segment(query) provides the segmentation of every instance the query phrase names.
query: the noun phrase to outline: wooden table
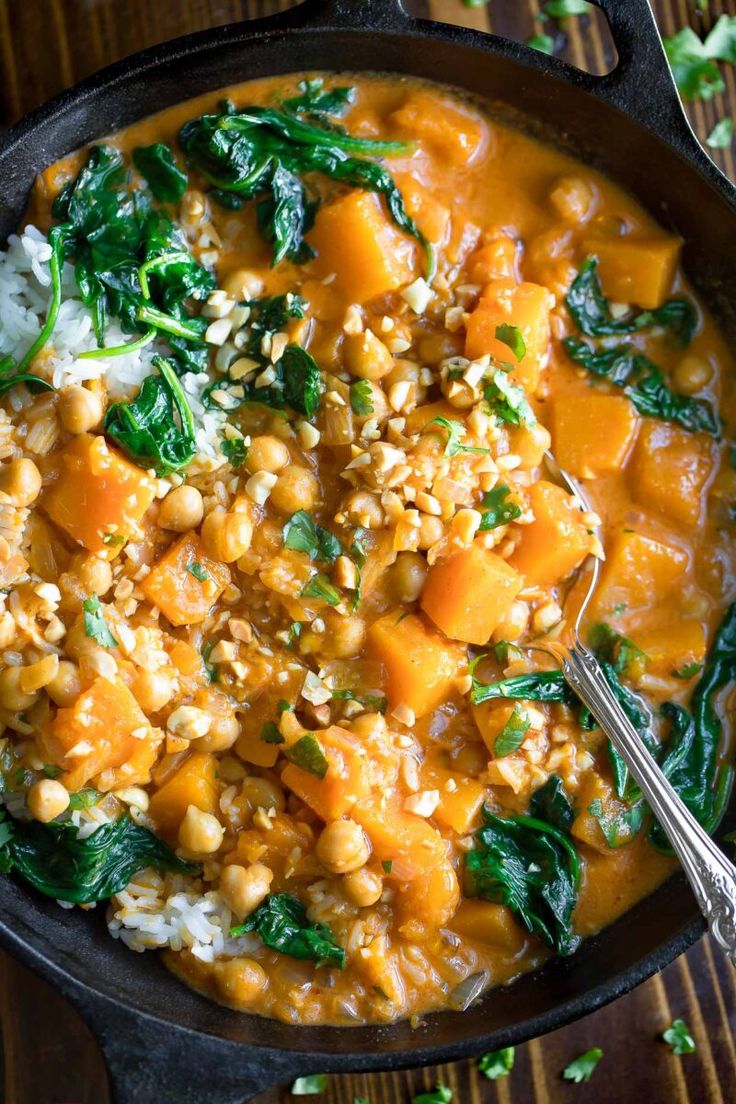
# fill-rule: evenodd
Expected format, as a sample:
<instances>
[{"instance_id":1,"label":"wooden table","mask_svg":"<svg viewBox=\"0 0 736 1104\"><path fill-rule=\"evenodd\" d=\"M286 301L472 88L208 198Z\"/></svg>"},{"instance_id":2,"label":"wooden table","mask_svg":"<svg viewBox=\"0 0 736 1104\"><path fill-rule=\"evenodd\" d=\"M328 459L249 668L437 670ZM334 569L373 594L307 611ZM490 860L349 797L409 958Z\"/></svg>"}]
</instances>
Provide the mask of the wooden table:
<instances>
[{"instance_id":1,"label":"wooden table","mask_svg":"<svg viewBox=\"0 0 736 1104\"><path fill-rule=\"evenodd\" d=\"M326 1104L352 1104L356 1095L374 1104L408 1104L412 1096L440 1080L454 1090L454 1104L585 1104L594 1100L598 1104L733 1104L736 1099L736 975L706 939L662 973L611 1006L571 1026L517 1048L516 1065L510 1078L494 1083L480 1077L471 1062L407 1073L334 1077L323 1096L305 1098ZM0 124L7 124L72 82L124 55L170 37L289 6L290 0L0 0ZM95 1042L77 1014L47 985L0 953L0 995L6 1104L109 1104L105 1069ZM418 14L464 23L521 39L528 38L543 0L491 0L489 8L468 9L458 0L409 0L406 6ZM611 65L612 53L598 24L576 19L568 21L566 56L578 65L600 71ZM694 0L653 0L664 33L670 34L688 22L701 31L723 11L736 15L736 0L710 0L710 17L696 15ZM726 69L727 94L689 110L699 134L704 138L718 119L736 110L736 70ZM603 1048L605 1056L588 1087L564 1082L559 1075L570 1060L594 1045ZM697 1053L677 1059L657 1038L676 1016L686 1019L696 1040ZM736 178L732 149L714 154L725 171ZM295 1100L286 1090L263 1094L258 1104Z\"/></svg>"}]
</instances>

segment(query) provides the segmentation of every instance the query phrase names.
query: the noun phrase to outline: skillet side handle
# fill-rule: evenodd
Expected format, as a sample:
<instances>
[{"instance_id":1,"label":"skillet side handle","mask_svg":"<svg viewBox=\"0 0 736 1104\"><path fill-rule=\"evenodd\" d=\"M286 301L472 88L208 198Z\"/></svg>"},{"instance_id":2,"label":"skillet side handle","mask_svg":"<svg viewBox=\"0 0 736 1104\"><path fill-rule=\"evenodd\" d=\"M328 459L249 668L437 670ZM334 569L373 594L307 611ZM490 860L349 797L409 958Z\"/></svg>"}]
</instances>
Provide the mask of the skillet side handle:
<instances>
[{"instance_id":1,"label":"skillet side handle","mask_svg":"<svg viewBox=\"0 0 736 1104\"><path fill-rule=\"evenodd\" d=\"M112 1104L227 1104L246 1104L259 1094L304 1072L296 1067L299 1059L277 1051L259 1050L157 1021L144 1014L136 1013L90 993L77 991L67 993L94 1034L103 1052L109 1076Z\"/></svg>"}]
</instances>

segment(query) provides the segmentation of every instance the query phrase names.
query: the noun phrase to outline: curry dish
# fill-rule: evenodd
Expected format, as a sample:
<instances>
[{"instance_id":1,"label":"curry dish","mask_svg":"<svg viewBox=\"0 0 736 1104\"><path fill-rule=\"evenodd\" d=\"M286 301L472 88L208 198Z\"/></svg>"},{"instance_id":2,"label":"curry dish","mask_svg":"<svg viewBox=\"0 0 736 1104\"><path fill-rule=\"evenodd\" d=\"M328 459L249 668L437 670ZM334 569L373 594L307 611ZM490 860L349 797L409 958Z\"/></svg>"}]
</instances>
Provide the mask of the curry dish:
<instances>
[{"instance_id":1,"label":"curry dish","mask_svg":"<svg viewBox=\"0 0 736 1104\"><path fill-rule=\"evenodd\" d=\"M298 1024L384 1022L441 1009L463 1010L489 986L507 983L612 922L671 874L675 862L625 766L534 641L564 637L585 588L588 557L603 559L602 578L584 628L623 707L696 817L714 832L731 788L729 705L736 654L732 454L733 364L724 342L679 269L680 243L612 183L442 87L386 77L306 75L248 83L165 111L43 171L22 229L0 257L0 763L3 779L0 866L66 906L96 907L112 934L134 951L161 950L173 972L228 1006ZM557 483L544 463L548 449L590 498L590 511Z\"/></svg>"}]
</instances>

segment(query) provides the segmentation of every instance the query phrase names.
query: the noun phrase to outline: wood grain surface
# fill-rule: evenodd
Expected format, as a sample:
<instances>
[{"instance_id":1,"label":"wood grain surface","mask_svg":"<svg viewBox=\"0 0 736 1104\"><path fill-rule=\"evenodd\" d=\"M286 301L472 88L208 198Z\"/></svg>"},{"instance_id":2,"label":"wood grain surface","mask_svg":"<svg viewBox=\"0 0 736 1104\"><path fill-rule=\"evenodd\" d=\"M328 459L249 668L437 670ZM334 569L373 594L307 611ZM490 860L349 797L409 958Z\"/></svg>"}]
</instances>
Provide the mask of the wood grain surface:
<instances>
[{"instance_id":1,"label":"wood grain surface","mask_svg":"<svg viewBox=\"0 0 736 1104\"><path fill-rule=\"evenodd\" d=\"M479 1075L473 1062L404 1073L333 1077L324 1095L304 1098L325 1104L351 1104L359 1096L374 1104L409 1104L413 1095L442 1082L454 1090L454 1104L732 1104L736 1101L736 974L707 939L660 974L618 1002L573 1025L518 1048L512 1076L493 1084ZM291 6L289 0L0 0L0 126L7 125L63 88L116 59L170 37ZM52 988L0 953L0 1019L2 1023L4 1096L5 1104L110 1104L105 1070L95 1041L74 1011ZM491 0L487 8L470 9L457 0L409 0L406 6L418 14L473 26L522 40L529 38L544 0ZM599 73L611 68L615 58L607 31L599 21L587 17L567 20L558 42L571 62ZM722 13L736 14L736 0L711 0L708 14L698 13L695 0L653 0L662 31L669 35L688 23L701 33ZM726 94L688 108L697 133L704 139L718 118L736 112L736 68L725 68ZM561 1071L577 1054L599 1045L605 1054L589 1085L574 1085L561 1080ZM657 1038L676 1016L687 1020L697 1044L697 1053L679 1059ZM281 1104L298 1100L286 1088L261 1095L258 1104ZM736 175L733 145L728 151L711 151L732 180Z\"/></svg>"}]
</instances>

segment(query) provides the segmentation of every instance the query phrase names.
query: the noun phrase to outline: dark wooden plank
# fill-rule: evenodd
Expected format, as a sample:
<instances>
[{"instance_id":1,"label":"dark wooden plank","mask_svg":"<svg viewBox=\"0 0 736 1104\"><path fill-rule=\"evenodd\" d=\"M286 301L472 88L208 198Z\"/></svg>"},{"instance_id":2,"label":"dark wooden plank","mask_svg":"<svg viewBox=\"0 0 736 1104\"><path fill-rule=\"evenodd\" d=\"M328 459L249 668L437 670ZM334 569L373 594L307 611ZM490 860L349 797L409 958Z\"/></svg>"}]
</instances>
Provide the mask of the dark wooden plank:
<instances>
[{"instance_id":1,"label":"dark wooden plank","mask_svg":"<svg viewBox=\"0 0 736 1104\"><path fill-rule=\"evenodd\" d=\"M322 1099L326 1104L352 1104L356 1095L376 1104L408 1104L412 1096L440 1080L454 1090L455 1104L598 1104L624 1104L640 1100L658 1104L733 1104L736 1081L736 980L731 966L706 940L660 975L618 1002L576 1024L520 1047L512 1077L494 1084L483 1079L471 1062L398 1074L355 1075L332 1079ZM170 37L290 6L288 0L135 0L0 0L0 125L7 124L74 81L127 54ZM104 1065L95 1042L73 1009L49 986L0 953L0 999L6 1104L109 1104ZM412 10L523 40L531 34L544 0L493 0L487 9L468 9L457 0L409 0ZM570 61L596 72L605 72L614 60L610 44L587 19L566 21L560 44ZM652 0L663 32L669 34L688 23L703 34L721 13L736 14L736 0L712 0L708 14L698 14L691 0ZM736 71L726 69L727 92L708 103L689 106L689 115L702 139L718 119L736 110ZM564 1082L559 1075L566 1064L582 1051L599 1044L606 1055L589 1089ZM675 1059L657 1037L676 1015L686 1018L699 1045L696 1055ZM262 1094L258 1104L283 1104L294 1100L285 1089ZM736 174L732 149L713 154L733 179Z\"/></svg>"}]
</instances>

